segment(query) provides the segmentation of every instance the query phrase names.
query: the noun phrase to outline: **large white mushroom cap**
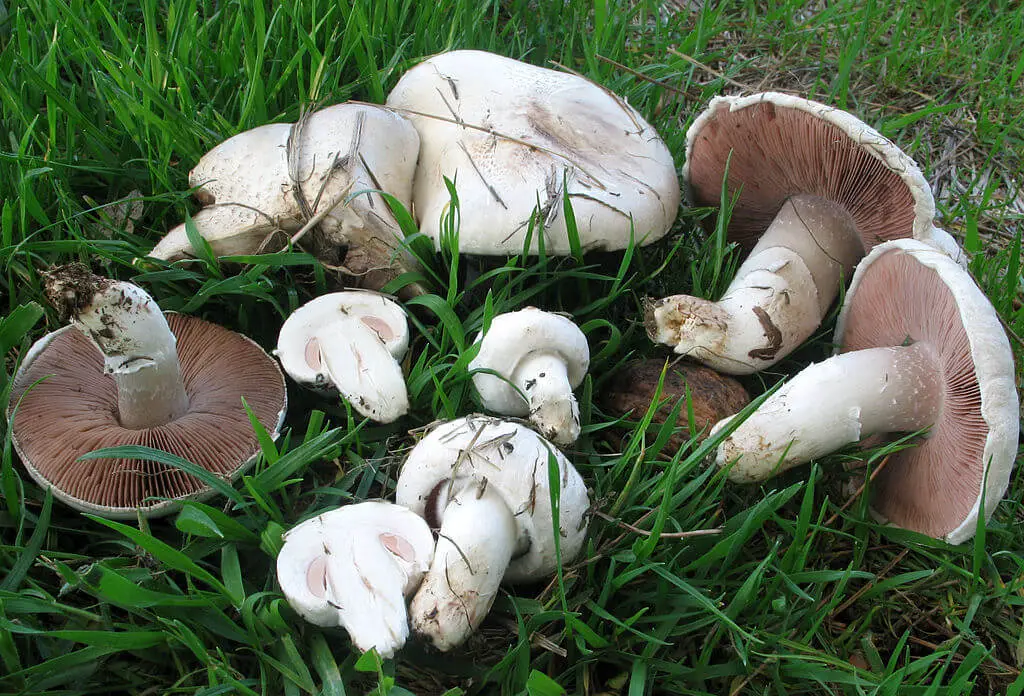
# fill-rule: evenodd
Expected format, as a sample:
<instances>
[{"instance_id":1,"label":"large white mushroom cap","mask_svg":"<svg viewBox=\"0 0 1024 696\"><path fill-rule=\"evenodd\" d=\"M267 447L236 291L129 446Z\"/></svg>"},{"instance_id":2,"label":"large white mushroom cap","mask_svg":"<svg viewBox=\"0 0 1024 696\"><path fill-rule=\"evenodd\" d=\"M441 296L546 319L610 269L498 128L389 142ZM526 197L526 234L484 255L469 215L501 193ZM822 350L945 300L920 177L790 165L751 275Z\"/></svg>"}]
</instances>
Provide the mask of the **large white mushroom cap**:
<instances>
[{"instance_id":1,"label":"large white mushroom cap","mask_svg":"<svg viewBox=\"0 0 1024 696\"><path fill-rule=\"evenodd\" d=\"M671 154L654 129L623 99L582 77L541 68L483 51L460 50L436 55L405 73L386 101L412 121L420 135L421 147L413 194L420 230L439 243L442 219L451 201L443 179L454 180L461 203L459 245L462 252L499 255L521 253L532 216L539 207L538 229L548 253L565 255L571 253L563 206L564 193L571 199L583 249L623 249L630 243L631 226L638 244L652 243L666 234L677 214L680 196L677 174ZM534 231L531 252L539 247L538 231Z\"/></svg>"}]
</instances>

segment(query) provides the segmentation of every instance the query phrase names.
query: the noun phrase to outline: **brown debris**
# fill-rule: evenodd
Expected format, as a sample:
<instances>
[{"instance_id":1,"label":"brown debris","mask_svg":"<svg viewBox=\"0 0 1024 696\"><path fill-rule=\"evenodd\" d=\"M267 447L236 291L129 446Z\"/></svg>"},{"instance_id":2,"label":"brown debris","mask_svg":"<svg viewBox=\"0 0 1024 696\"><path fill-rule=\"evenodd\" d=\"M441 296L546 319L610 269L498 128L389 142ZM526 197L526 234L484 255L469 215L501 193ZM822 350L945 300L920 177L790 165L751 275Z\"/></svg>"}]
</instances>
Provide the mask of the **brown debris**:
<instances>
[{"instance_id":1,"label":"brown debris","mask_svg":"<svg viewBox=\"0 0 1024 696\"><path fill-rule=\"evenodd\" d=\"M749 403L750 396L738 381L706 367L686 362L678 362L668 366L660 396L661 403L652 422L652 430L659 428L677 401L685 396L688 384L694 417L695 427L706 432L719 420L739 411ZM602 408L610 415L623 416L632 411L629 420L638 422L647 411L654 397L665 362L661 359L654 358L631 362L616 375L601 401ZM668 447L674 450L684 445L690 437L687 408L684 404L677 424L683 429L671 437Z\"/></svg>"}]
</instances>

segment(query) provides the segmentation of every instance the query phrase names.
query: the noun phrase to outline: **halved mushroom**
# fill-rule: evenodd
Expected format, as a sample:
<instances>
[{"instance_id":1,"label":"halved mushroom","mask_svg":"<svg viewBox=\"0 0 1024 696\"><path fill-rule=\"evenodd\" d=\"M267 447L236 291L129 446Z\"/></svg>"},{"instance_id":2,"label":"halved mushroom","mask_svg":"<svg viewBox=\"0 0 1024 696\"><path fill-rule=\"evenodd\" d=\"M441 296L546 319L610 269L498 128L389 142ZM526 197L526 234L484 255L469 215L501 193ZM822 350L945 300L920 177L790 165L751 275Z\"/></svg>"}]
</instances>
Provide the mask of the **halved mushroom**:
<instances>
[{"instance_id":1,"label":"halved mushroom","mask_svg":"<svg viewBox=\"0 0 1024 696\"><path fill-rule=\"evenodd\" d=\"M463 50L435 55L404 74L388 97L387 104L408 117L420 135L421 148L412 197L421 231L440 245L443 218L452 200L444 179L455 182L461 206L458 247L465 253L500 255L521 253L534 215L538 221L530 251L535 252L542 242L547 254L566 255L572 253L563 207L563 195L572 201L582 249L623 249L635 238L637 244L648 244L666 235L677 214L680 196L677 174L671 154L654 129L620 97L582 77L541 68L487 52Z\"/></svg>"},{"instance_id":2,"label":"halved mushroom","mask_svg":"<svg viewBox=\"0 0 1024 696\"><path fill-rule=\"evenodd\" d=\"M396 490L396 501L426 518L431 527L439 530L433 563L410 606L413 630L429 638L438 649L447 650L459 645L480 625L492 605L501 582L521 582L544 578L556 571L558 562L568 563L581 551L585 538L589 500L583 480L558 449L527 427L486 416L474 415L441 424L415 445L402 467ZM554 527L548 471L552 459L559 472L559 528Z\"/></svg>"},{"instance_id":3,"label":"halved mushroom","mask_svg":"<svg viewBox=\"0 0 1024 696\"><path fill-rule=\"evenodd\" d=\"M300 307L282 325L275 354L288 374L301 385L326 393L339 392L361 414L379 422L392 422L409 411L408 395L400 362L408 347L409 333L406 314L396 302L383 295L366 291L346 291L320 296Z\"/></svg>"},{"instance_id":4,"label":"halved mushroom","mask_svg":"<svg viewBox=\"0 0 1024 696\"><path fill-rule=\"evenodd\" d=\"M682 294L651 303L645 320L651 340L673 346L674 351L729 374L748 374L773 365L799 346L817 327L858 260L875 245L889 239L912 237L942 245L953 240L933 227L934 203L930 188L916 164L885 137L847 112L797 97L770 92L744 97L718 97L695 121L687 133L687 155L684 173L694 205L717 206L728 166L727 196L738 199L729 220L728 237L750 251L723 297L716 302Z\"/></svg>"},{"instance_id":5,"label":"halved mushroom","mask_svg":"<svg viewBox=\"0 0 1024 696\"><path fill-rule=\"evenodd\" d=\"M589 366L589 348L586 337L577 325L566 317L531 307L517 311L495 315L486 333L477 336L480 350L468 367L473 372L473 382L486 409L504 415L527 416L545 437L560 445L569 445L576 441L580 432L579 407L573 391L583 381ZM491 370L496 374L477 370Z\"/></svg>"},{"instance_id":6,"label":"halved mushroom","mask_svg":"<svg viewBox=\"0 0 1024 696\"><path fill-rule=\"evenodd\" d=\"M152 298L136 285L95 276L82 264L56 268L46 276L46 297L75 324L44 336L29 350L15 378L8 413L13 418L12 441L30 475L57 498L77 509L112 518L164 515L178 508L183 499L204 497L212 492L203 482L179 469L150 461L98 459L78 461L79 456L97 449L125 445L145 445L177 455L226 478L237 477L254 459L261 449L245 409L246 403L273 438L282 424L286 403L284 379L274 360L250 339L200 319L177 314L163 315Z\"/></svg>"},{"instance_id":7,"label":"halved mushroom","mask_svg":"<svg viewBox=\"0 0 1024 696\"><path fill-rule=\"evenodd\" d=\"M948 256L929 245L913 240L899 240L878 245L858 266L836 329L840 354L805 369L772 395L722 442L716 454L719 466L731 465L728 477L739 482L755 481L816 458L871 435L930 429L918 446L895 453L872 483L874 508L881 517L897 525L957 543L973 536L979 513L989 518L1006 489L1017 450L1019 412L1012 351L994 308L968 274ZM716 424L715 433L731 419Z\"/></svg>"},{"instance_id":8,"label":"halved mushroom","mask_svg":"<svg viewBox=\"0 0 1024 696\"><path fill-rule=\"evenodd\" d=\"M323 627L342 626L347 630L355 646L363 652L375 648L382 657L391 658L407 641L409 630L405 599L418 587L433 557L434 540L425 520L401 506L381 501L368 501L339 508L302 522L287 533L276 563L278 582L290 605L307 621Z\"/></svg>"},{"instance_id":9,"label":"halved mushroom","mask_svg":"<svg viewBox=\"0 0 1024 696\"><path fill-rule=\"evenodd\" d=\"M397 114L377 106L347 103L324 108L297 122L264 125L229 138L204 155L188 177L203 207L193 218L197 230L217 255L256 254L270 235L280 231L292 236L319 213L327 214L300 242L329 266L340 267L366 288L379 289L402 272L418 268L414 259L401 247L402 233L387 203L374 190L391 193L408 208L419 147L418 134L408 121ZM177 260L194 254L183 224L171 230L150 253L153 258Z\"/></svg>"}]
</instances>

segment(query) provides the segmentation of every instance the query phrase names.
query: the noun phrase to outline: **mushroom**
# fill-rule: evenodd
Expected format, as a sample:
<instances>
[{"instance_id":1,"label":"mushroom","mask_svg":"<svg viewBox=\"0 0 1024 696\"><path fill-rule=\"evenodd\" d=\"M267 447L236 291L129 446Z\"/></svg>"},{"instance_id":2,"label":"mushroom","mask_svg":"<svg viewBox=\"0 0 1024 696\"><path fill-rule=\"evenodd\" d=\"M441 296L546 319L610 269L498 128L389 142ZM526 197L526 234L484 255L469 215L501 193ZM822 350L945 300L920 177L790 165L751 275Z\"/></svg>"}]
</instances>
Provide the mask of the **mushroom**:
<instances>
[{"instance_id":1,"label":"mushroom","mask_svg":"<svg viewBox=\"0 0 1024 696\"><path fill-rule=\"evenodd\" d=\"M534 230L529 252L536 253L542 244L547 254L572 254L562 197L571 199L582 249L624 249L634 238L638 244L648 244L666 235L676 216L680 197L677 173L670 152L653 128L624 99L580 76L545 69L483 51L461 50L435 55L404 74L387 98L387 105L408 116L420 135L421 148L412 195L420 229L440 247L444 218L452 198L445 179L455 182L461 207L458 241L461 252L489 255L522 254L528 231Z\"/></svg>"},{"instance_id":2,"label":"mushroom","mask_svg":"<svg viewBox=\"0 0 1024 696\"><path fill-rule=\"evenodd\" d=\"M48 298L73 324L37 340L25 357L14 381L8 414L13 419L12 440L25 467L41 486L51 489L55 497L80 510L112 518L164 515L179 507L183 499L205 497L212 492L204 483L180 469L144 459L96 459L77 461L80 456L100 448L137 444L167 451L225 478L237 477L255 458L261 449L245 408L245 403L272 437L276 437L283 420L286 404L284 378L275 361L250 339L203 320L178 314L163 315L152 298L136 285L94 276L83 264L70 264L46 274L45 291Z\"/></svg>"},{"instance_id":3,"label":"mushroom","mask_svg":"<svg viewBox=\"0 0 1024 696\"><path fill-rule=\"evenodd\" d=\"M479 352L469 365L474 385L485 409L504 415L527 416L545 437L562 446L574 443L580 434L579 407L573 391L582 381L589 367L589 347L584 333L569 318L532 307L497 315L493 318L487 331L477 336Z\"/></svg>"},{"instance_id":4,"label":"mushroom","mask_svg":"<svg viewBox=\"0 0 1024 696\"><path fill-rule=\"evenodd\" d=\"M933 228L934 204L930 188L916 164L887 139L849 113L797 97L769 92L745 97L715 97L706 111L697 118L687 133L687 156L684 171L693 205L717 205L728 167L727 197L736 201L729 220L728 237L750 252L722 297L716 302L682 294L652 302L645 314L651 340L673 346L674 351L729 374L748 374L773 365L799 346L819 325L841 286L865 251L887 239L915 237L939 245L957 247L948 234Z\"/></svg>"},{"instance_id":5,"label":"mushroom","mask_svg":"<svg viewBox=\"0 0 1024 696\"><path fill-rule=\"evenodd\" d=\"M872 483L874 509L882 520L958 544L974 534L983 494L987 519L1006 490L1017 447L1019 414L1012 352L995 310L973 280L954 260L927 244L912 240L897 240L876 246L857 268L837 325L838 355L803 370L771 396L721 443L716 453L718 466L731 466L728 477L739 482L757 481L873 435L929 429L919 445L893 454ZM732 419L717 423L716 433Z\"/></svg>"},{"instance_id":6,"label":"mushroom","mask_svg":"<svg viewBox=\"0 0 1024 696\"><path fill-rule=\"evenodd\" d=\"M459 645L480 625L497 595L499 583L537 580L555 573L558 563L571 561L582 549L585 537L589 499L581 476L555 447L525 426L485 416L473 415L438 425L415 446L402 466L396 490L396 501L424 517L432 528L440 529L433 562L410 607L413 630L427 637L443 652ZM557 467L559 528L555 529L549 485L549 468L552 464Z\"/></svg>"},{"instance_id":7,"label":"mushroom","mask_svg":"<svg viewBox=\"0 0 1024 696\"><path fill-rule=\"evenodd\" d=\"M270 235L283 230L290 238L321 212L327 215L302 239L322 261L360 279L367 288L378 289L404 271L417 267L413 257L401 249L402 233L386 202L373 190L391 193L408 208L419 147L418 134L407 120L379 106L345 103L315 112L296 123L269 124L232 136L207 153L190 173L189 180L204 207L193 219L197 230L217 255L256 254ZM176 260L195 254L182 223L170 231L149 254L156 259Z\"/></svg>"},{"instance_id":8,"label":"mushroom","mask_svg":"<svg viewBox=\"0 0 1024 696\"><path fill-rule=\"evenodd\" d=\"M398 304L383 295L366 291L343 291L317 297L293 312L281 327L276 354L286 372L298 383L324 393L340 392L360 414L382 423L392 422L408 412L408 395L400 362L408 347L409 335L406 314Z\"/></svg>"},{"instance_id":9,"label":"mushroom","mask_svg":"<svg viewBox=\"0 0 1024 696\"><path fill-rule=\"evenodd\" d=\"M277 578L286 599L299 615L311 623L324 627L343 626L356 647L363 652L375 648L382 657L389 658L405 644L410 632L405 599L418 587L434 555L434 539L425 521L404 507L383 501L367 501L326 512L300 523L285 534L285 542L277 558Z\"/></svg>"}]
</instances>

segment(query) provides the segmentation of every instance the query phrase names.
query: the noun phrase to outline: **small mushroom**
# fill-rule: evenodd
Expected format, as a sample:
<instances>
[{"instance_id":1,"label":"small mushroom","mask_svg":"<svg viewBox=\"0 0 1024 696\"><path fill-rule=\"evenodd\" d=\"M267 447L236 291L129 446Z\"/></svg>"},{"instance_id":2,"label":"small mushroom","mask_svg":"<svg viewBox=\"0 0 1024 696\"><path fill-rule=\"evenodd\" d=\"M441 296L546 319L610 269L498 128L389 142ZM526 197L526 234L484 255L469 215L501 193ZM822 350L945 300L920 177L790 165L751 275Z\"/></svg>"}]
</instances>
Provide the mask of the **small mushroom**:
<instances>
[{"instance_id":1,"label":"small mushroom","mask_svg":"<svg viewBox=\"0 0 1024 696\"><path fill-rule=\"evenodd\" d=\"M420 135L421 148L412 197L421 231L440 245L442 220L452 201L445 179L455 183L461 205L458 247L465 253L492 255L521 254L532 222L537 217L529 252L535 253L542 243L547 254L568 255L572 252L563 206L564 195L571 199L582 249L623 250L632 240L645 245L665 236L677 215L680 196L677 172L670 152L655 130L624 99L580 76L549 70L483 51L459 50L432 56L404 74L387 98L387 104L408 117Z\"/></svg>"},{"instance_id":2,"label":"small mushroom","mask_svg":"<svg viewBox=\"0 0 1024 696\"><path fill-rule=\"evenodd\" d=\"M531 307L517 311L495 315L487 331L476 338L481 348L468 367L473 372L473 382L485 409L504 415L528 417L545 437L562 446L574 443L580 434L579 407L573 391L583 381L589 366L589 347L585 336L576 324L566 317ZM494 371L496 375L482 370Z\"/></svg>"},{"instance_id":3,"label":"small mushroom","mask_svg":"<svg viewBox=\"0 0 1024 696\"><path fill-rule=\"evenodd\" d=\"M59 499L77 509L112 518L165 515L178 507L183 499L204 497L213 491L183 470L155 462L132 459L77 459L96 449L126 445L143 445L175 454L228 479L240 475L261 450L242 399L273 438L279 432L286 406L285 380L274 360L250 339L203 320L178 314L163 315L152 298L136 285L95 276L82 264L54 268L46 277L46 297L74 324L40 338L26 356L14 380L8 415L13 418L12 441L30 475Z\"/></svg>"},{"instance_id":4,"label":"small mushroom","mask_svg":"<svg viewBox=\"0 0 1024 696\"><path fill-rule=\"evenodd\" d=\"M581 551L585 538L589 500L582 478L556 448L527 427L486 416L474 415L439 425L415 446L402 466L396 490L396 501L424 517L433 529L440 529L433 562L410 607L413 629L431 640L443 652L459 645L480 625L496 597L500 582L523 582L546 578L556 571L558 562L568 563ZM548 469L552 460L559 470L558 529L554 527Z\"/></svg>"},{"instance_id":5,"label":"small mushroom","mask_svg":"<svg viewBox=\"0 0 1024 696\"><path fill-rule=\"evenodd\" d=\"M805 369L773 394L722 442L717 452L718 466L730 465L729 478L741 482L758 481L870 436L929 429L917 446L894 453L872 483L874 511L892 524L958 543L973 536L979 513L988 518L1006 490L1017 449L1019 412L1012 351L994 308L968 274L952 259L929 245L913 240L899 240L878 245L857 268L836 328L840 354ZM716 424L715 433L727 424L729 419Z\"/></svg>"},{"instance_id":6,"label":"small mushroom","mask_svg":"<svg viewBox=\"0 0 1024 696\"><path fill-rule=\"evenodd\" d=\"M389 658L405 644L410 632L405 600L419 585L434 555L434 540L425 520L401 506L381 501L368 501L339 508L302 522L286 533L285 542L277 558L278 582L290 605L307 621L322 627L344 626L358 650L365 651L375 648L382 657Z\"/></svg>"},{"instance_id":7,"label":"small mushroom","mask_svg":"<svg viewBox=\"0 0 1024 696\"><path fill-rule=\"evenodd\" d=\"M916 164L889 140L847 112L797 97L769 92L745 97L716 97L688 130L684 178L688 181L692 203L701 206L717 205L728 166L727 197L737 199L729 220L728 237L750 252L729 287L717 302L685 295L667 297L651 304L645 316L649 336L656 342L673 346L674 351L730 374L748 374L775 364L806 340L819 325L843 283L866 250L885 240L912 237L946 246L953 239L933 227L934 203L930 188Z\"/></svg>"},{"instance_id":8,"label":"small mushroom","mask_svg":"<svg viewBox=\"0 0 1024 696\"><path fill-rule=\"evenodd\" d=\"M282 325L275 354L288 374L300 384L325 393L339 392L360 414L382 423L392 422L406 413L409 407L408 395L400 362L408 347L409 333L406 314L398 304L383 295L365 291L345 291L320 296L300 307Z\"/></svg>"},{"instance_id":9,"label":"small mushroom","mask_svg":"<svg viewBox=\"0 0 1024 696\"><path fill-rule=\"evenodd\" d=\"M280 231L291 237L320 212L327 214L300 242L331 267L340 266L366 288L379 289L402 272L418 267L412 256L401 249L402 233L386 202L373 190L391 193L408 208L419 147L418 134L408 121L397 114L377 106L347 103L324 108L295 123L268 124L230 137L202 157L188 178L204 208L193 217L196 229L218 255L256 254L270 235ZM149 254L155 258L175 261L195 254L182 223L170 231Z\"/></svg>"}]
</instances>

